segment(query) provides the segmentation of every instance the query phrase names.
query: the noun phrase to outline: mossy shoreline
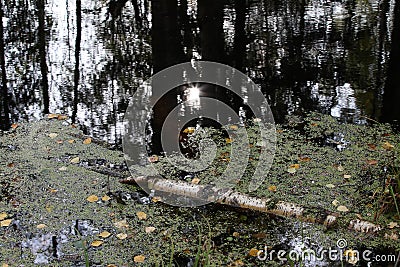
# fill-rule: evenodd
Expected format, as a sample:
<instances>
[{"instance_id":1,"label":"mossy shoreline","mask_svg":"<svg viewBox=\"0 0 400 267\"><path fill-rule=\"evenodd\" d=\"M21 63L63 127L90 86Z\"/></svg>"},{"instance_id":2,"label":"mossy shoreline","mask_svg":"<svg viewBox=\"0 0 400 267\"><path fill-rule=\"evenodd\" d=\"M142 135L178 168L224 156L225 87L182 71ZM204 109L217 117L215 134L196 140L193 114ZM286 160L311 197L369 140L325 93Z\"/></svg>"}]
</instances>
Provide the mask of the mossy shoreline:
<instances>
[{"instance_id":1,"label":"mossy shoreline","mask_svg":"<svg viewBox=\"0 0 400 267\"><path fill-rule=\"evenodd\" d=\"M252 195L285 200L312 208L316 216L321 209L340 214L341 218L355 219L360 218L381 225L384 231L378 233L360 233L338 223L332 230L321 225L299 222L294 219L283 219L255 212L212 204L196 208L179 208L152 201L137 187L120 184L117 177L107 175L107 170L129 176L124 164L122 151L111 150L95 142L84 142L87 137L64 120L46 119L31 123L20 123L16 128L0 135L1 159L1 184L0 213L6 213L4 220L11 219L11 225L0 227L0 263L12 266L33 266L35 261L50 266L85 266L86 256L92 266L167 266L172 263L178 266L196 262L211 266L258 266L262 264L250 249L290 247L293 240L301 240L313 249L335 247L337 239L347 240L347 249L371 249L378 252L384 248L393 253L398 253L400 247L398 239L400 228L387 226L392 222L400 222L392 206L376 216L385 201L390 201L390 196L384 189L389 169L399 163L395 150L400 144L399 135L393 132L388 125L365 126L344 124L331 117L318 114L313 114L277 128L277 148L273 165L266 180ZM208 183L209 173L197 174L201 183ZM237 184L236 190L246 193L245 182ZM43 244L50 240L50 245L32 246L39 238ZM337 210L338 204L347 207L349 212L342 212ZM104 230L112 234L108 238L98 237ZM86 199L92 195L98 196L98 201L90 202ZM97 240L104 242L98 247L90 245ZM138 217L139 211L147 214L146 219ZM145 256L143 262L139 264L137 256ZM337 146L345 144L345 148L339 151ZM120 239L118 234L126 234L126 238ZM217 166L213 171L217 175L219 171ZM287 170L295 167L295 173ZM163 162L161 158L158 164L162 167ZM394 145L392 150L386 144ZM281 264L278 260L272 263Z\"/></svg>"}]
</instances>

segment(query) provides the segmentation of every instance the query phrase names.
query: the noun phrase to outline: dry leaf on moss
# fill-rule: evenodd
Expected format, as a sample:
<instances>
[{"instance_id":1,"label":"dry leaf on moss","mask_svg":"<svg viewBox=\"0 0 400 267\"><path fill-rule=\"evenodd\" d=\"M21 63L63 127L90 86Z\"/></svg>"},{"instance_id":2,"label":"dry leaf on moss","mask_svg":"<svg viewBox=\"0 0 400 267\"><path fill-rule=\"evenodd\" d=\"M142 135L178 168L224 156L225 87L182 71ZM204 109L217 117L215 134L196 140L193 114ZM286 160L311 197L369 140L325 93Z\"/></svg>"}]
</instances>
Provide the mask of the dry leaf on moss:
<instances>
[{"instance_id":1,"label":"dry leaf on moss","mask_svg":"<svg viewBox=\"0 0 400 267\"><path fill-rule=\"evenodd\" d=\"M105 202L110 200L111 198L109 196L105 195L101 198L103 202L104 200Z\"/></svg>"},{"instance_id":2,"label":"dry leaf on moss","mask_svg":"<svg viewBox=\"0 0 400 267\"><path fill-rule=\"evenodd\" d=\"M151 226L149 227L145 227L145 231L146 233L150 233L154 232L156 228Z\"/></svg>"},{"instance_id":3,"label":"dry leaf on moss","mask_svg":"<svg viewBox=\"0 0 400 267\"><path fill-rule=\"evenodd\" d=\"M71 163L76 164L80 162L80 158L78 157L74 157L76 158L72 158L70 161Z\"/></svg>"},{"instance_id":4,"label":"dry leaf on moss","mask_svg":"<svg viewBox=\"0 0 400 267\"><path fill-rule=\"evenodd\" d=\"M47 225L43 224L39 224L35 227L38 229L42 229L47 227Z\"/></svg>"},{"instance_id":5,"label":"dry leaf on moss","mask_svg":"<svg viewBox=\"0 0 400 267\"><path fill-rule=\"evenodd\" d=\"M139 263L143 263L145 260L145 256L143 255L138 255L134 257L134 262Z\"/></svg>"},{"instance_id":6,"label":"dry leaf on moss","mask_svg":"<svg viewBox=\"0 0 400 267\"><path fill-rule=\"evenodd\" d=\"M58 134L56 133L51 133L48 135L50 138L54 138L58 136Z\"/></svg>"},{"instance_id":7,"label":"dry leaf on moss","mask_svg":"<svg viewBox=\"0 0 400 267\"><path fill-rule=\"evenodd\" d=\"M123 233L120 233L116 235L117 238L121 240L126 239L127 238L127 234Z\"/></svg>"},{"instance_id":8,"label":"dry leaf on moss","mask_svg":"<svg viewBox=\"0 0 400 267\"><path fill-rule=\"evenodd\" d=\"M93 247L98 247L103 244L103 241L99 240L96 240L92 242L91 245Z\"/></svg>"},{"instance_id":9,"label":"dry leaf on moss","mask_svg":"<svg viewBox=\"0 0 400 267\"><path fill-rule=\"evenodd\" d=\"M347 212L350 210L345 206L341 205L337 207L337 210L343 212Z\"/></svg>"},{"instance_id":10,"label":"dry leaf on moss","mask_svg":"<svg viewBox=\"0 0 400 267\"><path fill-rule=\"evenodd\" d=\"M1 221L0 222L0 226L3 227L8 227L11 223L13 220L14 219L9 219Z\"/></svg>"},{"instance_id":11,"label":"dry leaf on moss","mask_svg":"<svg viewBox=\"0 0 400 267\"><path fill-rule=\"evenodd\" d=\"M104 231L99 234L98 235L99 237L106 238L110 236L111 234L111 233L107 231Z\"/></svg>"},{"instance_id":12,"label":"dry leaf on moss","mask_svg":"<svg viewBox=\"0 0 400 267\"><path fill-rule=\"evenodd\" d=\"M87 201L92 203L95 202L96 202L100 199L95 195L90 195L87 199Z\"/></svg>"},{"instance_id":13,"label":"dry leaf on moss","mask_svg":"<svg viewBox=\"0 0 400 267\"><path fill-rule=\"evenodd\" d=\"M259 251L259 250L255 248L251 248L253 249L250 249L249 254L250 256L255 257L258 255Z\"/></svg>"},{"instance_id":14,"label":"dry leaf on moss","mask_svg":"<svg viewBox=\"0 0 400 267\"><path fill-rule=\"evenodd\" d=\"M3 220L8 217L8 214L3 212L4 213L0 213L0 221Z\"/></svg>"},{"instance_id":15,"label":"dry leaf on moss","mask_svg":"<svg viewBox=\"0 0 400 267\"><path fill-rule=\"evenodd\" d=\"M83 142L83 144L90 144L92 142L92 138L86 138Z\"/></svg>"},{"instance_id":16,"label":"dry leaf on moss","mask_svg":"<svg viewBox=\"0 0 400 267\"><path fill-rule=\"evenodd\" d=\"M136 213L136 214L140 220L146 220L147 218L147 214L141 211L139 212Z\"/></svg>"}]
</instances>

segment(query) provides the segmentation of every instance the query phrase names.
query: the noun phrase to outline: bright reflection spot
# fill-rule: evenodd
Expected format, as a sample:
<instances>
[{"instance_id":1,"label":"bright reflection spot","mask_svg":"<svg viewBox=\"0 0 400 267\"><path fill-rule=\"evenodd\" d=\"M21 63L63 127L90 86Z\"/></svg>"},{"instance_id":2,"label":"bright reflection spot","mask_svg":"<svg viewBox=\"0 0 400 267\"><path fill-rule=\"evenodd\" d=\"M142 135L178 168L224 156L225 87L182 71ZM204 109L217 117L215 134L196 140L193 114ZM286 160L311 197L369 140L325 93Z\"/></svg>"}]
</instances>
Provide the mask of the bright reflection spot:
<instances>
[{"instance_id":1,"label":"bright reflection spot","mask_svg":"<svg viewBox=\"0 0 400 267\"><path fill-rule=\"evenodd\" d=\"M190 87L186 90L185 94L186 92L186 97L187 101L198 101L200 98L199 93L200 95L200 91L198 87L194 86L195 87Z\"/></svg>"}]
</instances>

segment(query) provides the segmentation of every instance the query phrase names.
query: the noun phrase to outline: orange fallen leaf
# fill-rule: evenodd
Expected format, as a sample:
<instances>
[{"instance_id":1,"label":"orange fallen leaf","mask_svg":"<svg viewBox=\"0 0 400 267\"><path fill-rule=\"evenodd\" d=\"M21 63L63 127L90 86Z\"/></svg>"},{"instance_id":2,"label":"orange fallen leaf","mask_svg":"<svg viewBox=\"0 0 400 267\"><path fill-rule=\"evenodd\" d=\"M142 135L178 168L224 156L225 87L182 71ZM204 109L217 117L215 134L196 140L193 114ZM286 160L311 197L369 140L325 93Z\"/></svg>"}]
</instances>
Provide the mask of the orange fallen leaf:
<instances>
[{"instance_id":1,"label":"orange fallen leaf","mask_svg":"<svg viewBox=\"0 0 400 267\"><path fill-rule=\"evenodd\" d=\"M19 125L17 123L13 123L11 126L12 129L16 129Z\"/></svg>"},{"instance_id":2,"label":"orange fallen leaf","mask_svg":"<svg viewBox=\"0 0 400 267\"><path fill-rule=\"evenodd\" d=\"M276 192L277 191L277 187L274 185L272 185L268 187L268 190L272 192Z\"/></svg>"},{"instance_id":3,"label":"orange fallen leaf","mask_svg":"<svg viewBox=\"0 0 400 267\"><path fill-rule=\"evenodd\" d=\"M194 133L195 129L194 127L188 127L182 131L184 132L182 133L190 134Z\"/></svg>"},{"instance_id":4,"label":"orange fallen leaf","mask_svg":"<svg viewBox=\"0 0 400 267\"><path fill-rule=\"evenodd\" d=\"M122 240L126 239L128 235L124 233L120 233L116 235L117 238L121 240Z\"/></svg>"},{"instance_id":5,"label":"orange fallen leaf","mask_svg":"<svg viewBox=\"0 0 400 267\"><path fill-rule=\"evenodd\" d=\"M298 169L300 168L300 164L291 164L289 168L293 168Z\"/></svg>"},{"instance_id":6,"label":"orange fallen leaf","mask_svg":"<svg viewBox=\"0 0 400 267\"><path fill-rule=\"evenodd\" d=\"M99 234L98 235L99 237L106 238L110 236L111 234L111 233L107 231L104 231Z\"/></svg>"},{"instance_id":7,"label":"orange fallen leaf","mask_svg":"<svg viewBox=\"0 0 400 267\"><path fill-rule=\"evenodd\" d=\"M143 255L138 255L134 257L134 262L139 263L143 263L145 260L145 256Z\"/></svg>"},{"instance_id":8,"label":"orange fallen leaf","mask_svg":"<svg viewBox=\"0 0 400 267\"><path fill-rule=\"evenodd\" d=\"M58 115L57 118L59 120L66 120L68 117L69 116L63 115Z\"/></svg>"},{"instance_id":9,"label":"orange fallen leaf","mask_svg":"<svg viewBox=\"0 0 400 267\"><path fill-rule=\"evenodd\" d=\"M299 161L302 162L307 162L311 161L311 158L306 156L301 156L300 158L299 156Z\"/></svg>"},{"instance_id":10,"label":"orange fallen leaf","mask_svg":"<svg viewBox=\"0 0 400 267\"><path fill-rule=\"evenodd\" d=\"M232 130L238 130L238 126L236 125L231 125L228 127Z\"/></svg>"},{"instance_id":11,"label":"orange fallen leaf","mask_svg":"<svg viewBox=\"0 0 400 267\"><path fill-rule=\"evenodd\" d=\"M56 193L59 191L56 189L50 188L49 191L51 193Z\"/></svg>"},{"instance_id":12,"label":"orange fallen leaf","mask_svg":"<svg viewBox=\"0 0 400 267\"><path fill-rule=\"evenodd\" d=\"M159 159L160 158L156 155L153 155L149 157L148 160L150 163L153 163L158 161Z\"/></svg>"},{"instance_id":13,"label":"orange fallen leaf","mask_svg":"<svg viewBox=\"0 0 400 267\"><path fill-rule=\"evenodd\" d=\"M226 143L229 144L233 142L233 139L229 138L225 138Z\"/></svg>"},{"instance_id":14,"label":"orange fallen leaf","mask_svg":"<svg viewBox=\"0 0 400 267\"><path fill-rule=\"evenodd\" d=\"M145 231L146 233L150 233L154 232L156 228L151 226L149 227L145 227Z\"/></svg>"},{"instance_id":15,"label":"orange fallen leaf","mask_svg":"<svg viewBox=\"0 0 400 267\"><path fill-rule=\"evenodd\" d=\"M90 144L92 142L92 138L86 138L83 142L83 144Z\"/></svg>"},{"instance_id":16,"label":"orange fallen leaf","mask_svg":"<svg viewBox=\"0 0 400 267\"><path fill-rule=\"evenodd\" d=\"M237 232L233 232L232 236L234 237L238 237L241 235Z\"/></svg>"},{"instance_id":17,"label":"orange fallen leaf","mask_svg":"<svg viewBox=\"0 0 400 267\"><path fill-rule=\"evenodd\" d=\"M371 160L367 160L367 163L370 165L375 165L379 162L378 161L373 159Z\"/></svg>"},{"instance_id":18,"label":"orange fallen leaf","mask_svg":"<svg viewBox=\"0 0 400 267\"><path fill-rule=\"evenodd\" d=\"M73 139L69 140L68 139L68 143L72 144L73 143L76 141Z\"/></svg>"},{"instance_id":19,"label":"orange fallen leaf","mask_svg":"<svg viewBox=\"0 0 400 267\"><path fill-rule=\"evenodd\" d=\"M0 221L0 226L3 227L8 227L11 223L13 220L14 219L5 219L7 220Z\"/></svg>"},{"instance_id":20,"label":"orange fallen leaf","mask_svg":"<svg viewBox=\"0 0 400 267\"><path fill-rule=\"evenodd\" d=\"M100 199L95 195L90 195L87 199L87 201L92 203L95 202L96 202Z\"/></svg>"},{"instance_id":21,"label":"orange fallen leaf","mask_svg":"<svg viewBox=\"0 0 400 267\"><path fill-rule=\"evenodd\" d=\"M98 247L102 245L103 243L104 242L100 240L96 240L92 242L91 245L93 247Z\"/></svg>"},{"instance_id":22,"label":"orange fallen leaf","mask_svg":"<svg viewBox=\"0 0 400 267\"><path fill-rule=\"evenodd\" d=\"M140 220L146 220L147 218L147 214L141 211L137 212L136 214Z\"/></svg>"},{"instance_id":23,"label":"orange fallen leaf","mask_svg":"<svg viewBox=\"0 0 400 267\"><path fill-rule=\"evenodd\" d=\"M258 255L259 251L259 250L255 248L251 248L253 249L250 249L249 254L250 256L255 257Z\"/></svg>"},{"instance_id":24,"label":"orange fallen leaf","mask_svg":"<svg viewBox=\"0 0 400 267\"><path fill-rule=\"evenodd\" d=\"M10 163L6 165L8 166L6 167L12 168L16 165L14 163Z\"/></svg>"},{"instance_id":25,"label":"orange fallen leaf","mask_svg":"<svg viewBox=\"0 0 400 267\"><path fill-rule=\"evenodd\" d=\"M375 150L376 149L376 145L374 144L368 144L368 146L371 150Z\"/></svg>"},{"instance_id":26,"label":"orange fallen leaf","mask_svg":"<svg viewBox=\"0 0 400 267\"><path fill-rule=\"evenodd\" d=\"M47 118L48 116L48 120L49 119L57 118L58 116L58 114L48 114Z\"/></svg>"}]
</instances>

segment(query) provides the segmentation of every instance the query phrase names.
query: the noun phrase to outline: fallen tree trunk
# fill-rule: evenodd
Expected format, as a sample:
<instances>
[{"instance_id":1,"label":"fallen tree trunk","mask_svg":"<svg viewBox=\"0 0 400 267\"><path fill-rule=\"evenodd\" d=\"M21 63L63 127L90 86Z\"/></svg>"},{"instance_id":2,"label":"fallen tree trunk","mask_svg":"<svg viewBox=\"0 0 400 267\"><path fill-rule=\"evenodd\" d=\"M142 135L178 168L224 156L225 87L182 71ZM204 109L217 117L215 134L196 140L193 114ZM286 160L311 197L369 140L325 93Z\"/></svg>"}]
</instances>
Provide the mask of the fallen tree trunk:
<instances>
[{"instance_id":1,"label":"fallen tree trunk","mask_svg":"<svg viewBox=\"0 0 400 267\"><path fill-rule=\"evenodd\" d=\"M260 198L249 196L245 194L225 189L201 185L187 183L182 181L177 181L150 177L140 176L135 178L130 177L120 180L121 183L128 184L147 184L147 187L155 191L155 196L157 196L157 192L168 193L175 195L184 196L190 198L207 200L209 202L214 202L219 204L253 210L269 214L290 218L295 218L301 221L322 224L328 228L333 227L337 224L338 219L341 218L339 213L322 210L316 211L298 205L294 203L268 198ZM355 219L344 222L349 229L364 233L375 233L381 230L383 227L370 222L358 219Z\"/></svg>"}]
</instances>

